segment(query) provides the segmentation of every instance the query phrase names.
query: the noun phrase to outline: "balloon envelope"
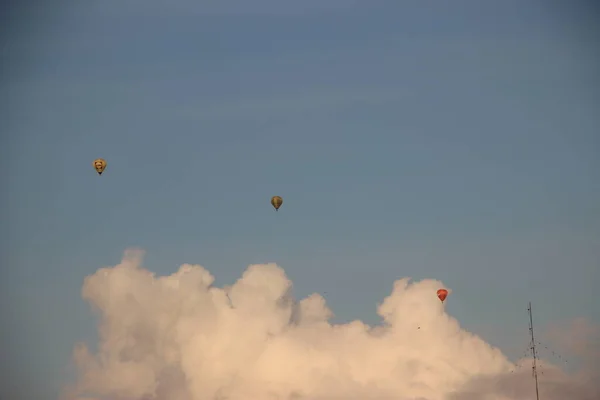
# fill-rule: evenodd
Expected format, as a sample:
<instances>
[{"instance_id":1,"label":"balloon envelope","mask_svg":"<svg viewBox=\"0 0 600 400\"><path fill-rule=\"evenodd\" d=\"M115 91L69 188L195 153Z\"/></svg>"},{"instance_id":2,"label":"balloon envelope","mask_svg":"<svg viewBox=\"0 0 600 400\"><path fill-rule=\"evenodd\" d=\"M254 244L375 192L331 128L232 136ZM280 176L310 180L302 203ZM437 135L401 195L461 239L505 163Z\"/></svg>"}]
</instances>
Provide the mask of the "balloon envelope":
<instances>
[{"instance_id":1,"label":"balloon envelope","mask_svg":"<svg viewBox=\"0 0 600 400\"><path fill-rule=\"evenodd\" d=\"M437 295L440 300L440 301L444 302L448 294L448 291L445 289L440 289L437 291Z\"/></svg>"},{"instance_id":2,"label":"balloon envelope","mask_svg":"<svg viewBox=\"0 0 600 400\"><path fill-rule=\"evenodd\" d=\"M94 160L93 165L96 171L100 176L105 169L107 164L105 160L101 158L97 158L99 159Z\"/></svg>"},{"instance_id":3,"label":"balloon envelope","mask_svg":"<svg viewBox=\"0 0 600 400\"><path fill-rule=\"evenodd\" d=\"M281 206L283 202L283 199L279 196L273 196L271 200L271 203L275 210L278 210Z\"/></svg>"}]
</instances>

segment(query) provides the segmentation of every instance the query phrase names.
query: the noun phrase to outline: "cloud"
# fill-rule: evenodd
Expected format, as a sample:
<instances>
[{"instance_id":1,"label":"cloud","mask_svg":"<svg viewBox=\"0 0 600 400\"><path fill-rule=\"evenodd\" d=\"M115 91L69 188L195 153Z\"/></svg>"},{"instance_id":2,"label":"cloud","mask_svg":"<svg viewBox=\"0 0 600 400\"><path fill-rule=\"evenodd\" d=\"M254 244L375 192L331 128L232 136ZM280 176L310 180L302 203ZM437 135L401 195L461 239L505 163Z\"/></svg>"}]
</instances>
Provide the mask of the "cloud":
<instances>
[{"instance_id":1,"label":"cloud","mask_svg":"<svg viewBox=\"0 0 600 400\"><path fill-rule=\"evenodd\" d=\"M459 391L448 396L447 400L535 400L535 389L532 377L532 371L528 369L522 369L514 373L483 377L476 377ZM542 362L540 366L544 371L543 375L539 375L539 398L545 400L558 400L562 399L583 400L595 400L600 398L600 391L596 381L584 376L574 376L568 375L556 367ZM526 360L529 364L532 360Z\"/></svg>"},{"instance_id":2,"label":"cloud","mask_svg":"<svg viewBox=\"0 0 600 400\"><path fill-rule=\"evenodd\" d=\"M81 295L99 312L99 343L95 354L84 344L75 345L74 360L79 372L79 380L65 390L65 399L126 400L248 400L304 399L309 400L351 399L362 400L469 400L473 399L518 400L532 398L533 382L528 375L510 372L516 368L504 355L477 336L462 329L457 321L448 315L436 296L436 290L444 284L434 280L412 282L407 278L395 282L392 292L377 309L383 321L382 326L370 327L359 321L343 324L331 324L332 313L321 295L314 294L298 301L293 298L291 282L280 267L274 264L251 265L235 284L221 288L213 287L214 277L202 266L185 264L171 276L158 277L141 267L143 252L130 249L118 266L101 269L85 279ZM597 389L548 365L547 399L587 400Z\"/></svg>"}]
</instances>

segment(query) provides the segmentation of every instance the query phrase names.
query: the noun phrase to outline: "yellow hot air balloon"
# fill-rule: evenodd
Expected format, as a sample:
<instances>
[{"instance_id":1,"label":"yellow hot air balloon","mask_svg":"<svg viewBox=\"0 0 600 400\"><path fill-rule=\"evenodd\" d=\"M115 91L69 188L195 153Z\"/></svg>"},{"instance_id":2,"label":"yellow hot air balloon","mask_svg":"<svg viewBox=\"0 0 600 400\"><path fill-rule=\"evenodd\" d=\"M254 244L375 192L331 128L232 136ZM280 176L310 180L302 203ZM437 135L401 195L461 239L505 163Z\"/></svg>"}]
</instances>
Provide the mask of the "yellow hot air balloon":
<instances>
[{"instance_id":1,"label":"yellow hot air balloon","mask_svg":"<svg viewBox=\"0 0 600 400\"><path fill-rule=\"evenodd\" d=\"M283 199L279 196L273 196L271 200L271 203L273 207L274 207L277 212L283 203Z\"/></svg>"},{"instance_id":2,"label":"yellow hot air balloon","mask_svg":"<svg viewBox=\"0 0 600 400\"><path fill-rule=\"evenodd\" d=\"M98 174L101 175L105 169L107 164L106 165L106 161L103 159L99 158L99 159L94 160L93 165Z\"/></svg>"}]
</instances>

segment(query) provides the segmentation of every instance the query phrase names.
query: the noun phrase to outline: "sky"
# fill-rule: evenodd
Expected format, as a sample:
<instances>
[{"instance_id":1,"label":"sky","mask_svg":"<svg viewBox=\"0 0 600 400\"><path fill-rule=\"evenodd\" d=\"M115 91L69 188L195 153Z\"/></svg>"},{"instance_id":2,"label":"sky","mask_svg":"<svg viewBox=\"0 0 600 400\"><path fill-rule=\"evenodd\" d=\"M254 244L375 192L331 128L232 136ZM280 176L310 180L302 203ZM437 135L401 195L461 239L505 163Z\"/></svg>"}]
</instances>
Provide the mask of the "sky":
<instances>
[{"instance_id":1,"label":"sky","mask_svg":"<svg viewBox=\"0 0 600 400\"><path fill-rule=\"evenodd\" d=\"M382 322L376 309L393 290L396 279L409 278L426 293L438 284L452 290L444 306L427 302L426 309L453 332L471 332L503 352L501 357L492 352L465 367L471 375L503 372L523 354L528 342L527 302L532 301L535 326L551 340L552 326L598 326L600 314L594 292L600 280L600 116L597 12L585 1L498 0L416 1L277 1L105 0L82 2L29 2L7 7L0 22L0 120L2 168L1 285L3 359L0 398L56 399L75 375L71 355L85 353L79 342L87 343L92 354L117 333L109 326L127 313L127 293L149 301L184 301L183 293L144 295L143 282L122 278L119 267L110 270L115 281L103 282L99 268L120 265L127 249L140 248L146 252L131 274L175 275L182 264L202 265L223 291L255 269L273 283L260 290L285 293L286 282L293 282L293 302L318 293L334 315L328 323L351 329L353 319L372 326ZM196 400L205 386L200 379L185 395L165 391L168 400ZM169 311L158 306L134 312L149 320ZM91 164L98 156L107 160L106 172L99 178ZM435 400L447 392L430 382L435 391L417 394L427 400ZM273 194L283 196L284 205L275 213L268 201ZM314 399L332 397L334 392L314 387ZM251 310L234 327L237 333L253 317ZM405 390L383 384L383 397ZM108 292L115 295L115 304L102 303ZM229 396L249 395L244 386ZM447 357L458 354L449 340ZM128 385L141 390L133 377ZM262 372L270 380L273 371Z\"/></svg>"}]
</instances>

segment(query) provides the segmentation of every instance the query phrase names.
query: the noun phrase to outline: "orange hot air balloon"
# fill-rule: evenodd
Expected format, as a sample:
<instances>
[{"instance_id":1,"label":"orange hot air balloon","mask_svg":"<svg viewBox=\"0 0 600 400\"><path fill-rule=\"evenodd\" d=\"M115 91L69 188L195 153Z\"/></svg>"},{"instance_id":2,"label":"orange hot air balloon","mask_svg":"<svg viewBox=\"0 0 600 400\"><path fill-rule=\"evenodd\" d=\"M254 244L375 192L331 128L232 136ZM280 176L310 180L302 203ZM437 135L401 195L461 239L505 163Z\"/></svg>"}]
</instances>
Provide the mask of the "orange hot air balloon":
<instances>
[{"instance_id":1,"label":"orange hot air balloon","mask_svg":"<svg viewBox=\"0 0 600 400\"><path fill-rule=\"evenodd\" d=\"M437 295L441 302L443 303L445 300L448 294L448 291L445 289L440 289L437 291Z\"/></svg>"}]
</instances>

